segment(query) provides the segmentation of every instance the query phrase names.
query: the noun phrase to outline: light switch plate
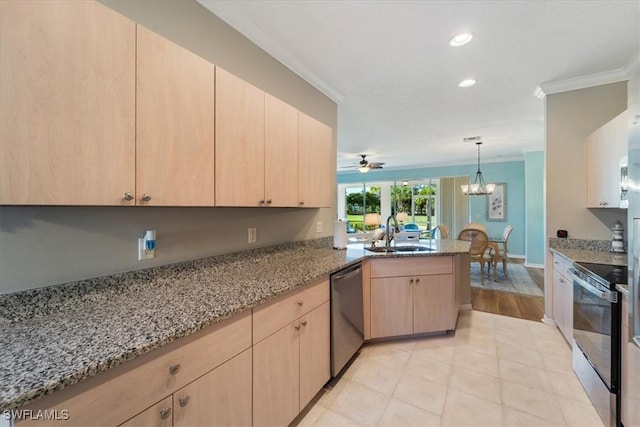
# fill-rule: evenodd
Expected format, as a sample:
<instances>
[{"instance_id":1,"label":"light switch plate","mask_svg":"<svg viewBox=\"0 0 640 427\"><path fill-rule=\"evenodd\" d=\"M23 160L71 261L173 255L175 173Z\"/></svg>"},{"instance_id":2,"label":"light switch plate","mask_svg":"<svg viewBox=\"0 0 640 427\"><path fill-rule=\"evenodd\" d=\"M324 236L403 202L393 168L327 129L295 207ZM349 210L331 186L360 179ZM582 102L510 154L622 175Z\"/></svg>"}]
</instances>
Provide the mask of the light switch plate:
<instances>
[{"instance_id":1,"label":"light switch plate","mask_svg":"<svg viewBox=\"0 0 640 427\"><path fill-rule=\"evenodd\" d=\"M316 233L322 233L323 227L323 223L321 221L317 221L319 222L316 222Z\"/></svg>"},{"instance_id":2,"label":"light switch plate","mask_svg":"<svg viewBox=\"0 0 640 427\"><path fill-rule=\"evenodd\" d=\"M257 232L256 227L249 227L248 230L248 243L256 243L257 239Z\"/></svg>"}]
</instances>

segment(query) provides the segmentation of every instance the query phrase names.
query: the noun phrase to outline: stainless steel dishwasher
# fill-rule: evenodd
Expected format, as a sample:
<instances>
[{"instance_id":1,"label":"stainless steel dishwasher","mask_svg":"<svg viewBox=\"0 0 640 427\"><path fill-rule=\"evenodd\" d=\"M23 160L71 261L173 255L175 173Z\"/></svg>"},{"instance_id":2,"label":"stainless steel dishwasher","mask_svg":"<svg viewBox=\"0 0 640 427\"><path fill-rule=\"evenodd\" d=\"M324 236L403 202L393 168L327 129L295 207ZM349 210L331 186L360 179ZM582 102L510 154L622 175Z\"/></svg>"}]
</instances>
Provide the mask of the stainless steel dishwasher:
<instances>
[{"instance_id":1,"label":"stainless steel dishwasher","mask_svg":"<svg viewBox=\"0 0 640 427\"><path fill-rule=\"evenodd\" d=\"M359 349L364 341L363 291L362 280L362 269L361 262L331 274L331 375L335 378Z\"/></svg>"}]
</instances>

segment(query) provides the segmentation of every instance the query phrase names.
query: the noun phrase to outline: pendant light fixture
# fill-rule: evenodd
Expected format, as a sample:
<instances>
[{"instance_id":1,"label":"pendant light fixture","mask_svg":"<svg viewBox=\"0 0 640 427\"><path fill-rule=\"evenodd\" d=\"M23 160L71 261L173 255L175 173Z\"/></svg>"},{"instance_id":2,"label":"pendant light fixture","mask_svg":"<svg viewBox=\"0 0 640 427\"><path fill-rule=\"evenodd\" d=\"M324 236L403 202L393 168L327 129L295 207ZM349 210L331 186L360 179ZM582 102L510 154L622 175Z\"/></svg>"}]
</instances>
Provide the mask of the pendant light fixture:
<instances>
[{"instance_id":1,"label":"pendant light fixture","mask_svg":"<svg viewBox=\"0 0 640 427\"><path fill-rule=\"evenodd\" d=\"M469 185L461 185L462 192L466 195L472 196L475 195L485 195L492 194L495 189L495 184L486 184L482 175L480 167L480 145L482 145L481 137L471 137L469 138L464 138L464 142L469 142L474 141L478 148L478 167L474 181L474 183Z\"/></svg>"}]
</instances>

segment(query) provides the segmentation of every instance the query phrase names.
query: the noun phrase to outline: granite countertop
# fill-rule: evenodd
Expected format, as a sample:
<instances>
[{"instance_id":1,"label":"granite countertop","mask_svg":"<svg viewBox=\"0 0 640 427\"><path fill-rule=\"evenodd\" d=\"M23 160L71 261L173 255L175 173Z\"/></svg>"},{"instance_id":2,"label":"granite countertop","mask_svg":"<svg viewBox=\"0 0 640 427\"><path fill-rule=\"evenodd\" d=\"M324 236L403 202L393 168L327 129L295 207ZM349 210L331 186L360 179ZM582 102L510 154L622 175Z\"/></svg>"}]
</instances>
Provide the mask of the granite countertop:
<instances>
[{"instance_id":1,"label":"granite countertop","mask_svg":"<svg viewBox=\"0 0 640 427\"><path fill-rule=\"evenodd\" d=\"M606 251L562 248L549 248L553 252L559 254L569 259L574 262L582 262L611 265L626 266L628 261L627 260L627 253L615 253Z\"/></svg>"},{"instance_id":2,"label":"granite countertop","mask_svg":"<svg viewBox=\"0 0 640 427\"><path fill-rule=\"evenodd\" d=\"M611 245L611 241L607 240L597 240L566 238L549 238L549 243L550 251L563 256L574 262L581 262L623 266L627 266L628 261L628 257L627 253L618 253L610 251Z\"/></svg>"},{"instance_id":3,"label":"granite countertop","mask_svg":"<svg viewBox=\"0 0 640 427\"><path fill-rule=\"evenodd\" d=\"M469 243L453 240L433 240L433 251L383 254L365 251L362 244L349 245L346 250L331 249L331 237L312 241L292 243L98 278L0 296L0 410L17 408L31 401L97 374L260 304L363 259L375 257L442 256L468 252Z\"/></svg>"}]
</instances>

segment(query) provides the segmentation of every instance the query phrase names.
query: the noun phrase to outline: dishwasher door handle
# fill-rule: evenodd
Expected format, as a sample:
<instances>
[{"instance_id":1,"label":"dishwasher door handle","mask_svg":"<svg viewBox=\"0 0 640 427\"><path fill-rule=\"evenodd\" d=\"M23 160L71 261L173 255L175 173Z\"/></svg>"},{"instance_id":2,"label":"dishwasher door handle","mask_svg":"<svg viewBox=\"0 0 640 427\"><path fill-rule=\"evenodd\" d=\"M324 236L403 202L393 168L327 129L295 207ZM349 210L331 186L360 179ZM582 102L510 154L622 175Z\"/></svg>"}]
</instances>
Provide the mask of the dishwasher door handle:
<instances>
[{"instance_id":1,"label":"dishwasher door handle","mask_svg":"<svg viewBox=\"0 0 640 427\"><path fill-rule=\"evenodd\" d=\"M357 268L346 273L339 275L334 275L331 277L333 281L347 279L361 273L361 267L357 267Z\"/></svg>"}]
</instances>

